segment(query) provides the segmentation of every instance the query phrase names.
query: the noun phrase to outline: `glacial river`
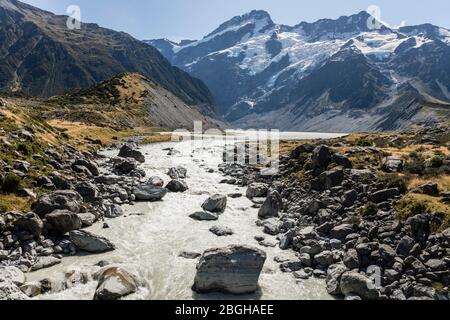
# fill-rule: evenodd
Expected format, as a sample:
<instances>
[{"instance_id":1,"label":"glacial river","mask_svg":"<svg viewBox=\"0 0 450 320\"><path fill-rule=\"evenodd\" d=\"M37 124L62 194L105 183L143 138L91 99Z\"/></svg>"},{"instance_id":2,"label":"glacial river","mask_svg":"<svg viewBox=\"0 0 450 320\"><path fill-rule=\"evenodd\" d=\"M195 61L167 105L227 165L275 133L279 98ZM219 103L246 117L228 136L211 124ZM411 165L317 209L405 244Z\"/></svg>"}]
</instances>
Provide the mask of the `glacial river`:
<instances>
[{"instance_id":1,"label":"glacial river","mask_svg":"<svg viewBox=\"0 0 450 320\"><path fill-rule=\"evenodd\" d=\"M142 146L141 151L146 155L146 162L142 166L148 176L158 176L168 182L169 178L166 174L170 167L181 165L188 169L187 183L190 189L184 193L168 193L162 202L144 203L124 206L126 216L108 220L109 229L102 229L102 223L97 223L88 230L111 240L118 247L115 251L99 255L82 255L64 258L61 264L54 267L29 274L28 279L32 281L44 278L63 279L65 273L74 270L95 270L94 265L101 260L123 265L126 269L138 275L144 281L143 285L136 294L130 295L125 299L147 299L154 300L177 299L234 299L231 295L217 294L197 295L191 289L195 275L197 260L190 260L179 257L180 252L187 251L201 253L210 248L226 246L232 244L243 244L257 247L267 252L267 259L260 278L260 290L255 294L237 297L245 299L331 299L325 289L324 281L315 279L297 281L292 274L281 272L274 258L278 256L295 258L291 250L283 251L278 248L262 248L254 238L257 234L275 241L275 237L264 235L261 228L256 225L257 217L257 209L251 208L252 202L245 197L246 188L219 183L224 177L216 170L222 159L223 139L210 139L193 148L191 142L163 143ZM227 208L218 221L202 222L192 220L188 215L201 210L201 205L206 198L217 193L223 194L242 193L243 197L235 199L229 198ZM92 299L97 284L94 280L60 292L43 295L38 299ZM280 139L295 139L328 138L340 136L335 134L281 133ZM234 230L234 235L226 237L217 237L208 230L214 225L226 226ZM179 152L175 155L168 155L166 148L174 148ZM117 150L103 152L107 156L117 156ZM214 169L214 173L209 173L207 169Z\"/></svg>"}]
</instances>

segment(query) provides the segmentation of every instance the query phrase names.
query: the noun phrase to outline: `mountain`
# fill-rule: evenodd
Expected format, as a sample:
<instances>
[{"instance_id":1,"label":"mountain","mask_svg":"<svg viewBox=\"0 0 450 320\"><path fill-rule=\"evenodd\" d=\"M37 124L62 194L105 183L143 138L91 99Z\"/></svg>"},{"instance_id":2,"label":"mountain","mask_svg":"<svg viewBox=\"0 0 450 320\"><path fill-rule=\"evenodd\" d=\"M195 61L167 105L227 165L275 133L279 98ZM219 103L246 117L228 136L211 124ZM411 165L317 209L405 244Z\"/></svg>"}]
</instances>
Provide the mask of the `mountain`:
<instances>
[{"instance_id":1,"label":"mountain","mask_svg":"<svg viewBox=\"0 0 450 320\"><path fill-rule=\"evenodd\" d=\"M213 94L221 114L236 127L270 127L285 130L334 131L388 130L403 128L417 122L428 123L450 114L450 31L430 24L392 29L377 21L366 12L334 19L324 19L311 23L303 22L293 26L275 24L266 11L253 11L242 16L234 17L200 40L177 43L162 39L145 41L157 48L175 65L204 81Z\"/></svg>"},{"instance_id":2,"label":"mountain","mask_svg":"<svg viewBox=\"0 0 450 320\"><path fill-rule=\"evenodd\" d=\"M42 116L47 119L55 119L73 122L79 122L94 125L101 127L107 126L118 130L131 129L138 127L153 127L174 129L181 128L191 129L196 121L201 121L206 128L217 127L214 120L202 114L202 110L198 107L189 105L160 85L138 73L123 73L86 89L74 90L70 92L44 100L41 104L51 107Z\"/></svg>"},{"instance_id":3,"label":"mountain","mask_svg":"<svg viewBox=\"0 0 450 320\"><path fill-rule=\"evenodd\" d=\"M95 24L82 23L80 30L69 30L66 25L67 17L53 14L15 0L0 0L0 89L4 90L21 91L29 95L45 97L56 95L73 88L85 88L124 72L138 72L167 89L188 104L214 105L213 99L210 92L203 82L190 76L185 72L175 67L154 48L139 41L125 33L102 28Z\"/></svg>"}]
</instances>

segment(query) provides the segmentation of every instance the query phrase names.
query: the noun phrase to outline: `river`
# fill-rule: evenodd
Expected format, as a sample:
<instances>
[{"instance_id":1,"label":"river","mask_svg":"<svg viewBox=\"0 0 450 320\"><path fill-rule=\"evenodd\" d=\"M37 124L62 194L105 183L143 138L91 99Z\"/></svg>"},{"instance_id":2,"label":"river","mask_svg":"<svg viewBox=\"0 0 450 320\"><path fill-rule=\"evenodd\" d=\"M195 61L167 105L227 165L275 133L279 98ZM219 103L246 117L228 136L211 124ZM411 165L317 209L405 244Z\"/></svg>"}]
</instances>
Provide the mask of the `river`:
<instances>
[{"instance_id":1,"label":"river","mask_svg":"<svg viewBox=\"0 0 450 320\"><path fill-rule=\"evenodd\" d=\"M194 149L189 141L160 143L142 146L141 151L146 155L146 161L142 167L149 176L158 176L168 182L169 178L166 174L170 167L181 165L188 170L187 183L190 189L184 193L170 193L160 202L147 203L143 202L124 206L125 216L107 221L109 229L102 229L102 223L98 223L88 229L111 240L118 247L115 251L99 255L81 255L63 258L62 264L27 275L30 281L46 278L62 279L65 273L71 270L95 270L94 265L102 260L123 265L128 270L138 275L145 283L139 291L125 299L148 299L152 300L187 299L234 299L231 295L218 294L196 295L191 289L195 275L197 260L190 260L179 257L181 251L192 251L201 253L210 248L226 246L232 244L243 244L258 247L267 253L267 259L260 278L260 289L256 294L236 297L242 299L284 299L288 300L317 299L331 299L325 289L324 281L316 279L297 281L292 274L281 272L273 257L279 256L295 258L291 250L283 251L278 248L262 248L254 238L259 234L269 239L273 238L262 233L262 229L256 225L257 209L251 208L252 202L245 197L246 188L219 183L224 177L216 170L222 159L220 150L223 145L223 139L210 139ZM218 221L202 222L192 220L189 215L200 210L204 200L216 193L224 194L243 193L244 197L233 199L229 197L227 208ZM43 295L38 299L92 299L96 285L95 280L60 292ZM226 237L217 237L208 231L213 224L229 227L234 231L234 235ZM281 134L281 138L298 139L325 138L340 136L328 134ZM112 157L117 155L117 150L103 151L106 156ZM175 148L179 153L169 156L166 148ZM214 168L213 174L207 171Z\"/></svg>"}]
</instances>

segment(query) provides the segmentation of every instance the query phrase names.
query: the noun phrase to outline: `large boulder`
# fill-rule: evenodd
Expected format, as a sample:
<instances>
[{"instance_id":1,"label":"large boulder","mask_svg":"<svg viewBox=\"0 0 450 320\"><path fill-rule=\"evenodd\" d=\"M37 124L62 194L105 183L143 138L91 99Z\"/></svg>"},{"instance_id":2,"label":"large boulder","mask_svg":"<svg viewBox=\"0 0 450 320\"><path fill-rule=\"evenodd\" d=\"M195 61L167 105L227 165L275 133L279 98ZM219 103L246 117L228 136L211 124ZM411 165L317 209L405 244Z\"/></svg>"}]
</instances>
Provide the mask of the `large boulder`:
<instances>
[{"instance_id":1,"label":"large boulder","mask_svg":"<svg viewBox=\"0 0 450 320\"><path fill-rule=\"evenodd\" d=\"M184 192L188 190L189 189L187 184L185 181L178 179L176 180L172 180L167 184L166 189L167 189L172 192Z\"/></svg>"},{"instance_id":2,"label":"large boulder","mask_svg":"<svg viewBox=\"0 0 450 320\"><path fill-rule=\"evenodd\" d=\"M87 182L82 182L76 185L75 187L75 191L76 191L83 197L84 201L91 203L95 201L98 195L98 190L96 186L92 183L85 181Z\"/></svg>"},{"instance_id":3,"label":"large boulder","mask_svg":"<svg viewBox=\"0 0 450 320\"><path fill-rule=\"evenodd\" d=\"M430 234L430 216L427 214L419 214L409 218L406 223L410 226L412 236L416 242L420 242L421 243L425 242Z\"/></svg>"},{"instance_id":4,"label":"large boulder","mask_svg":"<svg viewBox=\"0 0 450 320\"><path fill-rule=\"evenodd\" d=\"M24 293L22 291L17 285L8 281L3 281L5 282L0 282L0 301L3 300L17 301L18 300L28 300L28 296Z\"/></svg>"},{"instance_id":5,"label":"large boulder","mask_svg":"<svg viewBox=\"0 0 450 320\"><path fill-rule=\"evenodd\" d=\"M98 166L92 161L87 160L83 159L77 159L73 164L73 166L81 166L87 168L92 175L95 176L99 176L100 174L100 172Z\"/></svg>"},{"instance_id":6,"label":"large boulder","mask_svg":"<svg viewBox=\"0 0 450 320\"><path fill-rule=\"evenodd\" d=\"M278 191L272 190L271 191L270 190L266 199L261 207L258 212L258 217L261 219L266 219L275 217L279 217L279 213L282 208L282 199Z\"/></svg>"},{"instance_id":7,"label":"large boulder","mask_svg":"<svg viewBox=\"0 0 450 320\"><path fill-rule=\"evenodd\" d=\"M422 194L436 197L439 196L440 193L439 188L437 183L427 183L418 187L414 190L412 191L414 192Z\"/></svg>"},{"instance_id":8,"label":"large boulder","mask_svg":"<svg viewBox=\"0 0 450 320\"><path fill-rule=\"evenodd\" d=\"M324 172L319 176L319 180L321 184L324 189L328 190L334 187L341 185L344 179L344 172L342 167L337 167L330 170Z\"/></svg>"},{"instance_id":9,"label":"large boulder","mask_svg":"<svg viewBox=\"0 0 450 320\"><path fill-rule=\"evenodd\" d=\"M399 189L395 188L389 188L391 189L386 189L375 192L370 195L370 198L372 202L377 203L385 202L394 198L400 195L400 193Z\"/></svg>"},{"instance_id":10,"label":"large boulder","mask_svg":"<svg viewBox=\"0 0 450 320\"><path fill-rule=\"evenodd\" d=\"M108 239L98 236L86 231L82 230L74 231L69 233L70 239L73 244L81 250L92 253L101 253L114 250L115 249L115 245L111 243Z\"/></svg>"},{"instance_id":11,"label":"large boulder","mask_svg":"<svg viewBox=\"0 0 450 320\"><path fill-rule=\"evenodd\" d=\"M134 276L124 269L119 267L111 266L101 270L94 275L94 278L98 280L98 285L96 289L94 299L97 300L116 300L136 292L138 288L137 282Z\"/></svg>"},{"instance_id":12,"label":"large boulder","mask_svg":"<svg viewBox=\"0 0 450 320\"><path fill-rule=\"evenodd\" d=\"M76 191L68 190L60 190L49 193L42 195L37 201L32 204L32 210L41 217L56 210L68 210L77 213L79 212L82 206L83 200L82 196Z\"/></svg>"},{"instance_id":13,"label":"large boulder","mask_svg":"<svg viewBox=\"0 0 450 320\"><path fill-rule=\"evenodd\" d=\"M133 189L133 193L135 196L137 201L157 201L161 200L167 193L169 191L165 188L158 187L146 184L141 184Z\"/></svg>"},{"instance_id":14,"label":"large boulder","mask_svg":"<svg viewBox=\"0 0 450 320\"><path fill-rule=\"evenodd\" d=\"M19 286L25 283L26 279L26 277L24 273L16 267L12 266L7 266L5 267L0 267L0 282L9 282L14 284L15 285Z\"/></svg>"},{"instance_id":15,"label":"large boulder","mask_svg":"<svg viewBox=\"0 0 450 320\"><path fill-rule=\"evenodd\" d=\"M330 150L327 146L320 146L316 148L315 148L312 153L312 165L314 169L322 169L322 170L326 169L331 162L332 156Z\"/></svg>"},{"instance_id":16,"label":"large boulder","mask_svg":"<svg viewBox=\"0 0 450 320\"><path fill-rule=\"evenodd\" d=\"M374 284L369 278L362 274L357 272L346 272L342 274L340 281L340 290L343 295L347 296L356 295L366 300L375 300L379 298L379 291L376 289Z\"/></svg>"},{"instance_id":17,"label":"large boulder","mask_svg":"<svg viewBox=\"0 0 450 320\"><path fill-rule=\"evenodd\" d=\"M184 168L184 167L178 166L180 167L176 167L170 168L167 174L171 179L185 179L187 176L187 169Z\"/></svg>"},{"instance_id":18,"label":"large boulder","mask_svg":"<svg viewBox=\"0 0 450 320\"><path fill-rule=\"evenodd\" d=\"M144 163L145 161L145 156L139 151L133 148L134 147L128 144L126 144L121 147L121 148L118 156L124 158L132 158L137 161L141 163Z\"/></svg>"},{"instance_id":19,"label":"large boulder","mask_svg":"<svg viewBox=\"0 0 450 320\"><path fill-rule=\"evenodd\" d=\"M51 213L46 215L45 218L47 222L47 226L48 226L51 232L58 234L64 234L70 231L77 230L82 227L82 222L80 217L76 213L66 210L56 210Z\"/></svg>"},{"instance_id":20,"label":"large boulder","mask_svg":"<svg viewBox=\"0 0 450 320\"><path fill-rule=\"evenodd\" d=\"M342 274L343 274L348 270L345 265L341 264L336 264L330 266L327 271L326 286L327 292L332 295L341 295L342 293L340 289L340 282Z\"/></svg>"},{"instance_id":21,"label":"large boulder","mask_svg":"<svg viewBox=\"0 0 450 320\"><path fill-rule=\"evenodd\" d=\"M401 159L397 157L393 156L389 156L382 159L382 162L381 166L383 171L391 173L400 172L403 170L404 165L404 161Z\"/></svg>"},{"instance_id":22,"label":"large boulder","mask_svg":"<svg viewBox=\"0 0 450 320\"><path fill-rule=\"evenodd\" d=\"M114 170L117 174L122 175L127 175L136 170L138 166L136 161L132 158L118 158L114 159Z\"/></svg>"},{"instance_id":23,"label":"large boulder","mask_svg":"<svg viewBox=\"0 0 450 320\"><path fill-rule=\"evenodd\" d=\"M335 154L332 157L332 162L336 163L338 165L343 167L347 169L352 169L353 167L351 160L347 157L343 155Z\"/></svg>"},{"instance_id":24,"label":"large boulder","mask_svg":"<svg viewBox=\"0 0 450 320\"><path fill-rule=\"evenodd\" d=\"M215 194L207 199L202 205L202 208L207 211L212 212L222 212L226 209L227 203L227 198L225 195Z\"/></svg>"},{"instance_id":25,"label":"large boulder","mask_svg":"<svg viewBox=\"0 0 450 320\"><path fill-rule=\"evenodd\" d=\"M253 183L248 186L246 194L246 197L250 199L262 197L264 197L267 195L268 189L268 185L264 183Z\"/></svg>"},{"instance_id":26,"label":"large boulder","mask_svg":"<svg viewBox=\"0 0 450 320\"><path fill-rule=\"evenodd\" d=\"M208 250L203 254L197 267L197 273L194 281L193 290L200 293L217 292L221 292L235 294L243 294L252 293L257 290L259 277L266 259L266 253L258 249L246 246L230 246L228 247Z\"/></svg>"},{"instance_id":27,"label":"large boulder","mask_svg":"<svg viewBox=\"0 0 450 320\"><path fill-rule=\"evenodd\" d=\"M303 144L298 146L290 152L289 157L292 159L299 159L300 155L304 154L308 154L312 152L315 148L315 146L310 144Z\"/></svg>"},{"instance_id":28,"label":"large boulder","mask_svg":"<svg viewBox=\"0 0 450 320\"><path fill-rule=\"evenodd\" d=\"M34 213L31 212L24 215L15 221L13 224L14 227L20 230L23 230L28 232L34 236L37 237L41 235L44 227L44 224L40 217Z\"/></svg>"}]
</instances>

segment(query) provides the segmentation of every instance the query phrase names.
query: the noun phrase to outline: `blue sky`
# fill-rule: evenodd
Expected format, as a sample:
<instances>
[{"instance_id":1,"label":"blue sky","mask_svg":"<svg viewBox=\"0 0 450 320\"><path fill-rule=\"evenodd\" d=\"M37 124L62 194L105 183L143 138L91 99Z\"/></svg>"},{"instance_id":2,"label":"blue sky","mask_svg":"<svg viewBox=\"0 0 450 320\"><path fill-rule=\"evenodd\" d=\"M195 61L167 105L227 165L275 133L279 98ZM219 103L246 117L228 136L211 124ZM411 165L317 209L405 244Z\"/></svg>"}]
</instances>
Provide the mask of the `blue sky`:
<instances>
[{"instance_id":1,"label":"blue sky","mask_svg":"<svg viewBox=\"0 0 450 320\"><path fill-rule=\"evenodd\" d=\"M429 22L443 27L450 28L450 1L446 0L341 0L316 0L312 1L298 0L125 0L21 0L28 3L59 14L65 14L67 6L75 4L81 7L82 21L87 22L95 22L102 26L129 33L139 39L148 39L165 37L176 40L188 38L193 39L199 39L233 16L242 14L255 9L263 9L270 13L275 23L294 25L302 21L314 21L321 18L334 18L359 12L367 9L369 5L377 5L381 10L381 20L386 22L393 26L398 26L403 22L408 25L419 24Z\"/></svg>"}]
</instances>

